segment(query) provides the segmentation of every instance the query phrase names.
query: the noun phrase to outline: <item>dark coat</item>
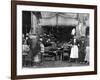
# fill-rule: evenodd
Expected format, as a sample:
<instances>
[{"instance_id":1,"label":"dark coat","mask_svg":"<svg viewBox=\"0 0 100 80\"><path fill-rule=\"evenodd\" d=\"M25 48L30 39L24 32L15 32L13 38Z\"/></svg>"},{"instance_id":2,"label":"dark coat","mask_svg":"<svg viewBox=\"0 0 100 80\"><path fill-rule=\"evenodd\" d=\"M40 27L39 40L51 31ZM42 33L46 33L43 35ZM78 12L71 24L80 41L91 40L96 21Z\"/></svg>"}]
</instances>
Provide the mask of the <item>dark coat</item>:
<instances>
[{"instance_id":1,"label":"dark coat","mask_svg":"<svg viewBox=\"0 0 100 80\"><path fill-rule=\"evenodd\" d=\"M85 50L86 52L86 38L85 37L81 37L79 40L79 61L82 62L84 61L86 53Z\"/></svg>"},{"instance_id":2,"label":"dark coat","mask_svg":"<svg viewBox=\"0 0 100 80\"><path fill-rule=\"evenodd\" d=\"M29 39L30 51L30 55L33 56L37 55L40 51L41 47L40 49L40 45L39 42L34 39Z\"/></svg>"}]
</instances>

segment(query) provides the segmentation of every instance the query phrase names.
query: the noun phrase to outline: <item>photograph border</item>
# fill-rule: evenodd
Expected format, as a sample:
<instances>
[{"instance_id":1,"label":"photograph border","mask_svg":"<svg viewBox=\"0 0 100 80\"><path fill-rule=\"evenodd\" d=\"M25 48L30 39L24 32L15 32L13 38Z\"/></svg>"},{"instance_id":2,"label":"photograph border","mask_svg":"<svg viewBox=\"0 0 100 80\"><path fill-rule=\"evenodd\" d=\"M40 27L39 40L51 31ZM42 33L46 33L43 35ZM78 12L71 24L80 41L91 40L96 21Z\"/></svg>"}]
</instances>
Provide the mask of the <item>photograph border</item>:
<instances>
[{"instance_id":1,"label":"photograph border","mask_svg":"<svg viewBox=\"0 0 100 80\"><path fill-rule=\"evenodd\" d=\"M37 78L41 78L50 77L54 77L69 76L84 75L92 75L97 74L97 6L95 5L86 5L76 4L72 4L56 3L41 2L25 1L11 1L11 79L13 80L18 79L22 79ZM94 11L94 71L77 72L67 73L60 73L44 74L37 74L31 75L33 74L29 75L17 75L17 50L16 52L17 48L17 15L16 17L17 13L17 5L24 5L39 6L44 6L55 7L70 8L74 8L89 9L93 9Z\"/></svg>"}]
</instances>

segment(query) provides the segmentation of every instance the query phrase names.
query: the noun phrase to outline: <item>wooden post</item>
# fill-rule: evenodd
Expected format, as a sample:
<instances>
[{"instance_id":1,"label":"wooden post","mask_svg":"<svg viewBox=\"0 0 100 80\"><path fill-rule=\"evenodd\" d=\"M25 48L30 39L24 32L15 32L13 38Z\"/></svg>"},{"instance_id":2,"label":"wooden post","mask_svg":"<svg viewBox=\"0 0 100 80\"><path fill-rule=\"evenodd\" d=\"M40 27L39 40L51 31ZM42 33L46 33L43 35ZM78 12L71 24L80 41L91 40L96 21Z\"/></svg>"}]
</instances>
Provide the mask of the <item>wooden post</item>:
<instances>
[{"instance_id":1,"label":"wooden post","mask_svg":"<svg viewBox=\"0 0 100 80\"><path fill-rule=\"evenodd\" d=\"M36 34L36 27L38 26L37 23L37 19L36 15L32 12L31 13L31 28L30 33L32 34Z\"/></svg>"}]
</instances>

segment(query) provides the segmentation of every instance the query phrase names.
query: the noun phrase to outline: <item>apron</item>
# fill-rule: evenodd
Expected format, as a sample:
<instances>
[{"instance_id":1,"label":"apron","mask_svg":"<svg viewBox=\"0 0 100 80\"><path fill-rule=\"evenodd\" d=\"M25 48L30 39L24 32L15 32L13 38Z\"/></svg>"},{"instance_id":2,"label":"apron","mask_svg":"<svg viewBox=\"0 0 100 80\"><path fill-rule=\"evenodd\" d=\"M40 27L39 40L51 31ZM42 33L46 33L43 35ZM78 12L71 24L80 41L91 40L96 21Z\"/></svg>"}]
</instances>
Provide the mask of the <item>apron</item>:
<instances>
[{"instance_id":1,"label":"apron","mask_svg":"<svg viewBox=\"0 0 100 80\"><path fill-rule=\"evenodd\" d=\"M78 49L77 45L73 45L71 49L70 59L71 58L78 58Z\"/></svg>"}]
</instances>

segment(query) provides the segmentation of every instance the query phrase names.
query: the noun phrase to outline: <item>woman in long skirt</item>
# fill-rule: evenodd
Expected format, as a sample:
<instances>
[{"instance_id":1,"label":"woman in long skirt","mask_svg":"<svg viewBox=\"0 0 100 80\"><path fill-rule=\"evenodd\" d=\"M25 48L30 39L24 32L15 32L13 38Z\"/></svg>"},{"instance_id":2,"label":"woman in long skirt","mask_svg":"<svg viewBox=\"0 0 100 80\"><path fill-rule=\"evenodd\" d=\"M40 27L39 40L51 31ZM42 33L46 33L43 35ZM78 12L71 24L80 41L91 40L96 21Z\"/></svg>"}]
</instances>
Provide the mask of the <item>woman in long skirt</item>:
<instances>
[{"instance_id":1,"label":"woman in long skirt","mask_svg":"<svg viewBox=\"0 0 100 80\"><path fill-rule=\"evenodd\" d=\"M86 42L86 51L85 60L86 64L89 64L89 58L90 54L89 41L89 35L87 35Z\"/></svg>"},{"instance_id":2,"label":"woman in long skirt","mask_svg":"<svg viewBox=\"0 0 100 80\"><path fill-rule=\"evenodd\" d=\"M39 55L40 49L40 44L39 44L37 36L31 35L30 36L29 41L30 49L29 53L31 57L31 63L32 67L34 64L35 66L37 62L38 63L40 61L39 58L38 53Z\"/></svg>"},{"instance_id":3,"label":"woman in long skirt","mask_svg":"<svg viewBox=\"0 0 100 80\"><path fill-rule=\"evenodd\" d=\"M77 61L78 59L78 46L76 44L76 39L74 39L74 42L71 49L70 60L73 61Z\"/></svg>"}]
</instances>

